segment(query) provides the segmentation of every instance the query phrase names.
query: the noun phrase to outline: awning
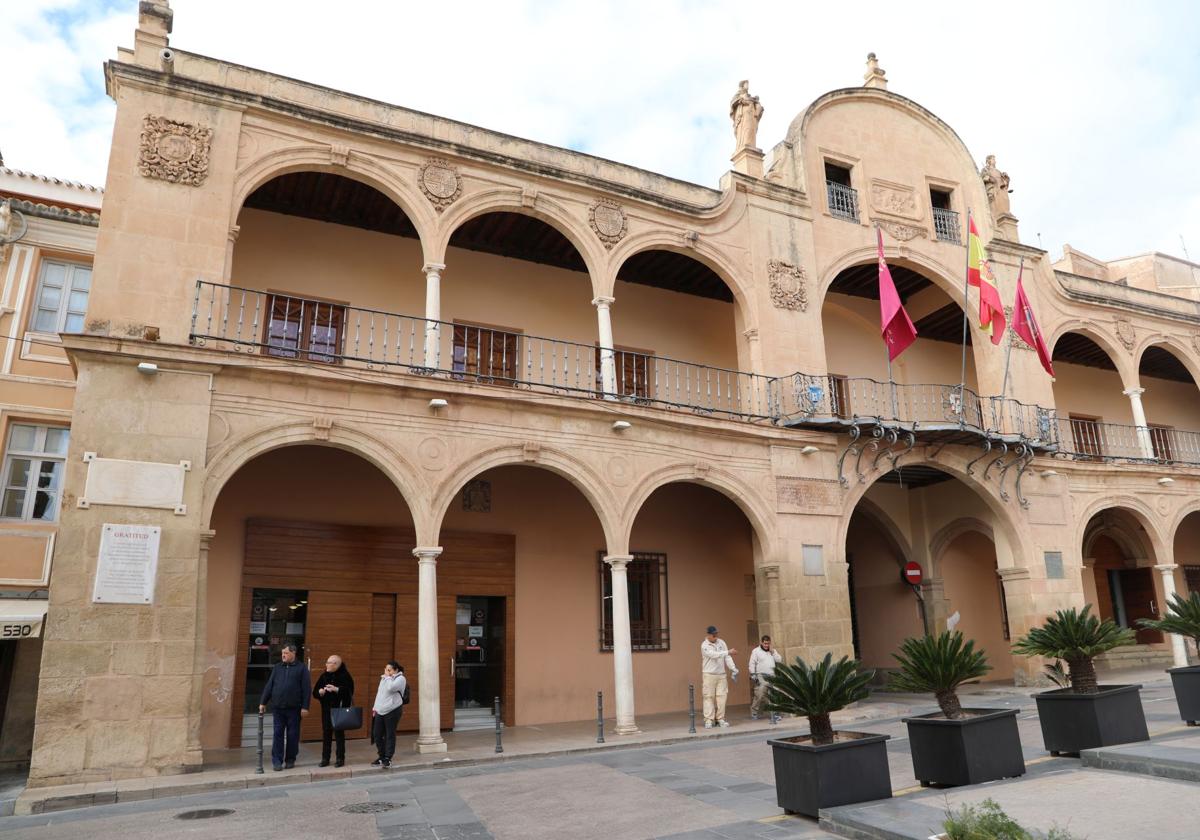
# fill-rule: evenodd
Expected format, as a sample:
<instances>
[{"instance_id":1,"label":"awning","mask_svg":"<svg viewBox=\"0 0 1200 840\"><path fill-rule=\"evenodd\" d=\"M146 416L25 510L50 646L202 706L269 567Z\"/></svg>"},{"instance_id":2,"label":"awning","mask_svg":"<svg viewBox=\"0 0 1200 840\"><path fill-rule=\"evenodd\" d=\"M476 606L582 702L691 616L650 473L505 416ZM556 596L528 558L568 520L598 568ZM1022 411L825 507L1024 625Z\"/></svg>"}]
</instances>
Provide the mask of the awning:
<instances>
[{"instance_id":1,"label":"awning","mask_svg":"<svg viewBox=\"0 0 1200 840\"><path fill-rule=\"evenodd\" d=\"M0 641L5 641L36 638L41 637L42 627L48 605L48 600L7 599L0 599Z\"/></svg>"}]
</instances>

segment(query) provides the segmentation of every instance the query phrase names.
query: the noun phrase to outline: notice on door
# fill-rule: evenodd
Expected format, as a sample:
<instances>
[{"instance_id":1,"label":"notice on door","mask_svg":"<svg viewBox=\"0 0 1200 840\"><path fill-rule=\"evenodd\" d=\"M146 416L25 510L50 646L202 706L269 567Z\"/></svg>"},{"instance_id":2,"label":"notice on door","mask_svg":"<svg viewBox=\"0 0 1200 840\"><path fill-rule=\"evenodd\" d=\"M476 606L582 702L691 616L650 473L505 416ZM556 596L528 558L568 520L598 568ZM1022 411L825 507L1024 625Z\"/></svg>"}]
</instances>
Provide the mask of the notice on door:
<instances>
[{"instance_id":1,"label":"notice on door","mask_svg":"<svg viewBox=\"0 0 1200 840\"><path fill-rule=\"evenodd\" d=\"M148 604L153 603L161 529L155 526L104 524L102 534L93 597L93 603Z\"/></svg>"}]
</instances>

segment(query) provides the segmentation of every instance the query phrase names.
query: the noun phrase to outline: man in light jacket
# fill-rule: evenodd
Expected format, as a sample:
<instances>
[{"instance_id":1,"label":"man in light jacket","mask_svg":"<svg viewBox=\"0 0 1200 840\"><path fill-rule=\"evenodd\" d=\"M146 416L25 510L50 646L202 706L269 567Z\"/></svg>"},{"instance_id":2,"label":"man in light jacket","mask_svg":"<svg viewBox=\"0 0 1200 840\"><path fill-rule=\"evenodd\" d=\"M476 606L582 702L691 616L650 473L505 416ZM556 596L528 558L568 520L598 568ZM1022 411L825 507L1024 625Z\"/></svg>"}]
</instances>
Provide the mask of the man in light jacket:
<instances>
[{"instance_id":1,"label":"man in light jacket","mask_svg":"<svg viewBox=\"0 0 1200 840\"><path fill-rule=\"evenodd\" d=\"M702 683L704 728L711 728L715 726L726 727L730 725L725 719L725 711L728 686L726 675L726 669L735 680L739 672L732 658L736 651L727 647L724 641L718 638L718 629L714 626L708 626L706 639L701 643L702 665Z\"/></svg>"},{"instance_id":2,"label":"man in light jacket","mask_svg":"<svg viewBox=\"0 0 1200 840\"><path fill-rule=\"evenodd\" d=\"M307 716L310 704L311 680L309 669L303 662L297 661L297 646L289 641L284 644L281 650L281 661L274 666L260 698L259 713L265 712L268 704L272 706L273 718L272 765L274 771L293 768L298 753L300 720L302 716Z\"/></svg>"},{"instance_id":3,"label":"man in light jacket","mask_svg":"<svg viewBox=\"0 0 1200 840\"><path fill-rule=\"evenodd\" d=\"M773 649L770 636L763 635L759 646L754 649L750 657L748 666L750 678L753 689L751 708L751 719L758 719L765 701L768 687L768 678L773 677L776 664L782 662L782 656L777 650ZM778 723L780 715L772 713L771 718L772 725Z\"/></svg>"},{"instance_id":4,"label":"man in light jacket","mask_svg":"<svg viewBox=\"0 0 1200 840\"><path fill-rule=\"evenodd\" d=\"M394 661L389 661L386 665L378 687L377 694L372 710L372 736L379 757L370 764L374 767L389 767L394 754L397 725L402 712L403 697L407 682L400 665Z\"/></svg>"}]
</instances>

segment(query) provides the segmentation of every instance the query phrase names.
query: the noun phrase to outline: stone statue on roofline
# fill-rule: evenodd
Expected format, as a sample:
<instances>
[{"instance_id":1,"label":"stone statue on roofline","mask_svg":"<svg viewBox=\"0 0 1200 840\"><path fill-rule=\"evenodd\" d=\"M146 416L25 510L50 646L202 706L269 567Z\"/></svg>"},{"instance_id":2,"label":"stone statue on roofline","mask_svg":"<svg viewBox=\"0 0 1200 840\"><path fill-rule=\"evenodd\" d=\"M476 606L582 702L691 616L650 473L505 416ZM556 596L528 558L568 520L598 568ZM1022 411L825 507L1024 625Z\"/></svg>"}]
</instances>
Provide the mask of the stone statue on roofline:
<instances>
[{"instance_id":1,"label":"stone statue on roofline","mask_svg":"<svg viewBox=\"0 0 1200 840\"><path fill-rule=\"evenodd\" d=\"M735 135L735 154L745 148L757 149L757 132L759 123L764 111L758 97L750 94L748 88L748 80L742 80L737 91L730 104L730 117L733 123Z\"/></svg>"},{"instance_id":2,"label":"stone statue on roofline","mask_svg":"<svg viewBox=\"0 0 1200 840\"><path fill-rule=\"evenodd\" d=\"M995 155L988 155L985 164L980 172L986 191L993 218L998 221L1002 216L1011 215L1010 205L1008 196L1012 191L1009 186L1010 179L1008 174L999 170L996 165Z\"/></svg>"}]
</instances>

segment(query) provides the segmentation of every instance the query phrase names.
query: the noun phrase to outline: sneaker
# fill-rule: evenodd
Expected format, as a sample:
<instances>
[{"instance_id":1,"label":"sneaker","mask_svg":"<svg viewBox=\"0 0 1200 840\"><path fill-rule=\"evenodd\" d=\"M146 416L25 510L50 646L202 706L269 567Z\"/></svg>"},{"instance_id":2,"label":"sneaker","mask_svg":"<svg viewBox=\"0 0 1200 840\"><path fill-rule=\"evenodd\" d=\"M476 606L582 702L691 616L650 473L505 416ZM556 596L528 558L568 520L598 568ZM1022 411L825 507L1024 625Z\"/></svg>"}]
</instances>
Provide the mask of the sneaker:
<instances>
[{"instance_id":1,"label":"sneaker","mask_svg":"<svg viewBox=\"0 0 1200 840\"><path fill-rule=\"evenodd\" d=\"M777 714L773 714L771 717L771 725L775 725L779 723L781 719L781 715Z\"/></svg>"},{"instance_id":2,"label":"sneaker","mask_svg":"<svg viewBox=\"0 0 1200 840\"><path fill-rule=\"evenodd\" d=\"M284 769L294 769L295 765L295 761L289 761L284 763Z\"/></svg>"},{"instance_id":3,"label":"sneaker","mask_svg":"<svg viewBox=\"0 0 1200 840\"><path fill-rule=\"evenodd\" d=\"M387 759L386 759L382 761L382 766L386 768L390 767L391 762Z\"/></svg>"},{"instance_id":4,"label":"sneaker","mask_svg":"<svg viewBox=\"0 0 1200 840\"><path fill-rule=\"evenodd\" d=\"M372 762L371 762L370 766L375 767L379 767L384 766L384 762L382 758L378 758Z\"/></svg>"},{"instance_id":5,"label":"sneaker","mask_svg":"<svg viewBox=\"0 0 1200 840\"><path fill-rule=\"evenodd\" d=\"M728 727L732 725L727 721L723 719L719 721L718 722L719 726L722 727Z\"/></svg>"},{"instance_id":6,"label":"sneaker","mask_svg":"<svg viewBox=\"0 0 1200 840\"><path fill-rule=\"evenodd\" d=\"M704 723L704 727L705 729L709 729L713 728L714 725L712 721L705 721Z\"/></svg>"},{"instance_id":7,"label":"sneaker","mask_svg":"<svg viewBox=\"0 0 1200 840\"><path fill-rule=\"evenodd\" d=\"M751 720L758 720L760 716L756 713L752 713L751 716Z\"/></svg>"}]
</instances>

